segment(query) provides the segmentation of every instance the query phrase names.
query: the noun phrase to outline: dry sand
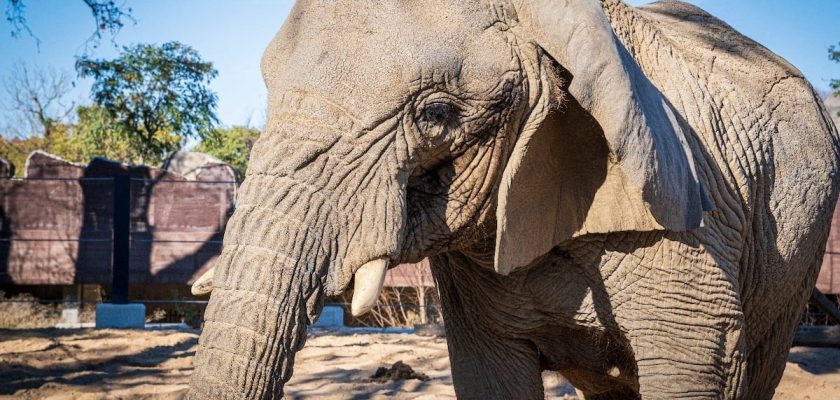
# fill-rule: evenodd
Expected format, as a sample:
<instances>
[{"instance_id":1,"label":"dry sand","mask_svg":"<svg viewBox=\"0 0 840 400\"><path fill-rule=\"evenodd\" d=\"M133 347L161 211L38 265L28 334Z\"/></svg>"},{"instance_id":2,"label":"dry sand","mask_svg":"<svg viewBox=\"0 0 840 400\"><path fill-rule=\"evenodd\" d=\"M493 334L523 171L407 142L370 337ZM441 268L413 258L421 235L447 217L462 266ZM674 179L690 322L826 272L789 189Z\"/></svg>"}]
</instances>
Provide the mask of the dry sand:
<instances>
[{"instance_id":1,"label":"dry sand","mask_svg":"<svg viewBox=\"0 0 840 400\"><path fill-rule=\"evenodd\" d=\"M196 332L170 331L60 330L31 330L27 331L0 331L0 399L175 399L183 396L192 370L192 361L198 336ZM357 399L380 398L416 399L454 399L445 339L424 337L411 334L318 334L312 335L298 357L295 376L287 386L287 397L298 399ZM840 349L794 348L775 399L840 399ZM375 383L370 378L378 367L389 367L397 361L403 361L417 372L429 376L429 381L409 380ZM574 390L556 374L545 374L547 398L555 399L573 396Z\"/></svg>"}]
</instances>

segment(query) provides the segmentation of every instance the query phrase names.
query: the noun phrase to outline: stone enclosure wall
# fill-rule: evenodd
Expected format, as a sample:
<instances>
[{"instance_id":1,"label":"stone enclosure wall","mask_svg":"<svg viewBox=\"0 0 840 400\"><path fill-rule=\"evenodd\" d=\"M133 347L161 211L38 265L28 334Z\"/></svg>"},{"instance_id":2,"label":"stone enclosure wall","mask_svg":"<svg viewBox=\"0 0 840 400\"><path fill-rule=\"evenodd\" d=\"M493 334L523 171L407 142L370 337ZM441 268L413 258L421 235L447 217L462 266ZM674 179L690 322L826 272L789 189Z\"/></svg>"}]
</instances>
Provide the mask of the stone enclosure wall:
<instances>
[{"instance_id":1,"label":"stone enclosure wall","mask_svg":"<svg viewBox=\"0 0 840 400\"><path fill-rule=\"evenodd\" d=\"M130 167L104 159L94 159L88 166L72 164L44 153L35 152L27 162L25 179L0 179L0 284L37 285L65 285L83 283L107 284L111 282L111 269L113 194L113 175L131 175L131 239L130 284L189 284L208 268L220 252L224 226L234 207L236 186L234 170L228 165L218 162L204 163L191 181L176 172L146 167Z\"/></svg>"},{"instance_id":2,"label":"stone enclosure wall","mask_svg":"<svg viewBox=\"0 0 840 400\"><path fill-rule=\"evenodd\" d=\"M840 210L835 208L829 239L827 243L821 271L816 287L825 293L840 294ZM825 100L825 104L828 111L839 130L840 128L840 96L834 95L830 95Z\"/></svg>"}]
</instances>

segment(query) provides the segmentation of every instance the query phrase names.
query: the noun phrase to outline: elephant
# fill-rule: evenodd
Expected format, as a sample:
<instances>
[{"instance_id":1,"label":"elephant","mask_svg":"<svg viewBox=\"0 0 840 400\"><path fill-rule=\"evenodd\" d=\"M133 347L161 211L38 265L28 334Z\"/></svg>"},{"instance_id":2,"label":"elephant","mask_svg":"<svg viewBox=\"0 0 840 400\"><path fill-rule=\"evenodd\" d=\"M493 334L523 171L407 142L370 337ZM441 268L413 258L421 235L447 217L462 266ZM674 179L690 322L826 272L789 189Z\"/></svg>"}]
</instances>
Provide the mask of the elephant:
<instances>
[{"instance_id":1,"label":"elephant","mask_svg":"<svg viewBox=\"0 0 840 400\"><path fill-rule=\"evenodd\" d=\"M261 66L268 93L268 120L253 152L212 278L203 281L210 294L188 394L190 399L279 398L293 372L294 358L327 298L354 286L352 312L359 315L372 307L388 267L429 257L441 299L455 391L463 399L543 399L542 371L559 371L588 399L771 398L783 371L797 322L819 270L838 189L838 134L814 89L794 66L699 8L679 1L663 1L636 8L618 0L446 0L408 1L299 0L263 55Z\"/></svg>"}]
</instances>

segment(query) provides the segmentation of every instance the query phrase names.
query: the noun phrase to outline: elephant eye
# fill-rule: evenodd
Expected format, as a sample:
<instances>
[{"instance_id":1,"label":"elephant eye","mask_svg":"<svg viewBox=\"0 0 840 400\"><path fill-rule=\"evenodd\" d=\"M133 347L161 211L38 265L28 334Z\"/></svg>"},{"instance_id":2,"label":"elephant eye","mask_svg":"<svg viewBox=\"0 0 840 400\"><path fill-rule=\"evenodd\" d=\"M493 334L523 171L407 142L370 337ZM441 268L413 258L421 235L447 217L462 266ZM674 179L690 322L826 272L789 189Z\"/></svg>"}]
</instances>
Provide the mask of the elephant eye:
<instances>
[{"instance_id":1,"label":"elephant eye","mask_svg":"<svg viewBox=\"0 0 840 400\"><path fill-rule=\"evenodd\" d=\"M458 115L458 111L454 105L444 102L434 102L426 105L420 115L418 122L424 125L437 126L450 124L457 120Z\"/></svg>"}]
</instances>

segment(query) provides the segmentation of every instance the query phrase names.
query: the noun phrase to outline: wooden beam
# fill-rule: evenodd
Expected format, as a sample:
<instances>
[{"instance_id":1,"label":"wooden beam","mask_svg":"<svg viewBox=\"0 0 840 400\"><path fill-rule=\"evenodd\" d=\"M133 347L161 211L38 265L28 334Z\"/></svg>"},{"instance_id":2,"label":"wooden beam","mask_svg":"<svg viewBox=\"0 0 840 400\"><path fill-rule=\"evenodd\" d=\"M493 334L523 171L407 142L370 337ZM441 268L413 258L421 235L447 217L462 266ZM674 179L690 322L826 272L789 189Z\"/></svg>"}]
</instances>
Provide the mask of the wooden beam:
<instances>
[{"instance_id":1,"label":"wooden beam","mask_svg":"<svg viewBox=\"0 0 840 400\"><path fill-rule=\"evenodd\" d=\"M792 346L815 347L825 347L840 348L840 326L801 326L797 328Z\"/></svg>"},{"instance_id":2,"label":"wooden beam","mask_svg":"<svg viewBox=\"0 0 840 400\"><path fill-rule=\"evenodd\" d=\"M131 179L129 174L114 176L113 196L114 204L113 208L112 261L112 304L128 304L129 277L130 243Z\"/></svg>"},{"instance_id":3,"label":"wooden beam","mask_svg":"<svg viewBox=\"0 0 840 400\"><path fill-rule=\"evenodd\" d=\"M814 288L811 295L810 302L816 306L837 324L840 324L840 309L837 308L837 305L830 300L820 291L816 288Z\"/></svg>"}]
</instances>

